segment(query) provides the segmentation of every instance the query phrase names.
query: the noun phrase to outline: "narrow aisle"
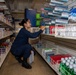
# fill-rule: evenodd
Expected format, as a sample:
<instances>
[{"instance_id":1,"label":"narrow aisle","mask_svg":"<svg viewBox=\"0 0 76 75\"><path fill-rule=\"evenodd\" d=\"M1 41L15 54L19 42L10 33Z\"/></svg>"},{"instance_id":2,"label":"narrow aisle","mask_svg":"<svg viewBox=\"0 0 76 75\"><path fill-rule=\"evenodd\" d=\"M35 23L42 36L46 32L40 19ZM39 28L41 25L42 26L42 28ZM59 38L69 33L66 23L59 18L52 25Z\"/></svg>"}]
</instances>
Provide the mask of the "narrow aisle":
<instances>
[{"instance_id":1,"label":"narrow aisle","mask_svg":"<svg viewBox=\"0 0 76 75\"><path fill-rule=\"evenodd\" d=\"M44 61L38 54L36 54L34 63L32 65L32 69L29 70L22 67L21 64L19 64L11 54L10 52L9 54L5 61L0 70L0 75L57 75L55 74L54 73L51 69Z\"/></svg>"}]
</instances>

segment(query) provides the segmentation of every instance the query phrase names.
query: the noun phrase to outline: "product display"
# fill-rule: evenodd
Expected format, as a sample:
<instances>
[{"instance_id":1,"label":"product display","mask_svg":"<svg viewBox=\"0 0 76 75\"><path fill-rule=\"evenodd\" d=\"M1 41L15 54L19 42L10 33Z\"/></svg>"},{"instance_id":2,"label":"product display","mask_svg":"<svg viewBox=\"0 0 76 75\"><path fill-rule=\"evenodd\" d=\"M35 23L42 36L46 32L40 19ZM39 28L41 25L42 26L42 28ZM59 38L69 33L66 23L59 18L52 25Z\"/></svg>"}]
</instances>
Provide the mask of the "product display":
<instances>
[{"instance_id":1,"label":"product display","mask_svg":"<svg viewBox=\"0 0 76 75\"><path fill-rule=\"evenodd\" d=\"M60 27L60 28L57 27L56 31L57 29L56 34L56 36L60 36L67 37L76 37L76 32L75 34L76 30L76 26L74 24L73 26L69 25L69 26Z\"/></svg>"},{"instance_id":2,"label":"product display","mask_svg":"<svg viewBox=\"0 0 76 75\"><path fill-rule=\"evenodd\" d=\"M52 62L50 63L54 64L62 62L61 61L60 62L61 58L70 57L72 55L66 54L60 54L58 55L50 56L50 58Z\"/></svg>"},{"instance_id":3,"label":"product display","mask_svg":"<svg viewBox=\"0 0 76 75\"><path fill-rule=\"evenodd\" d=\"M62 58L61 61L59 70L61 73L61 75L76 75L76 57L68 57L66 58Z\"/></svg>"},{"instance_id":4,"label":"product display","mask_svg":"<svg viewBox=\"0 0 76 75\"><path fill-rule=\"evenodd\" d=\"M53 49L47 48L46 49L42 49L42 56L46 59L48 60L48 56L49 57L51 56L55 54L54 53Z\"/></svg>"},{"instance_id":5,"label":"product display","mask_svg":"<svg viewBox=\"0 0 76 75\"><path fill-rule=\"evenodd\" d=\"M10 37L10 35L12 35L13 34L13 30L12 29L13 29L13 27L10 20L8 18L4 12L4 9L1 9L1 7L0 7L0 41L2 41L3 40L3 42L0 42L0 68L2 65L9 51L11 50L9 49L10 48L9 45L10 45L10 38L9 37ZM11 17L11 20L12 20L12 17ZM0 2L1 3L1 2ZM2 8L3 8L3 7Z\"/></svg>"},{"instance_id":6,"label":"product display","mask_svg":"<svg viewBox=\"0 0 76 75\"><path fill-rule=\"evenodd\" d=\"M0 39L1 39L8 36L12 34L12 31L8 30L10 29L0 28Z\"/></svg>"},{"instance_id":7,"label":"product display","mask_svg":"<svg viewBox=\"0 0 76 75\"><path fill-rule=\"evenodd\" d=\"M45 75L49 75L53 75L51 70L50 73L50 74L47 72L49 71L48 69L55 71L56 74L59 75L76 75L76 0L38 0L37 1L33 0L23 1L21 0L17 2L17 1L5 0L7 2L0 2L0 4L4 4L6 3L9 7L8 9L4 9L4 7L0 5L0 69L4 61L10 51L11 52L13 56L14 55L17 60L15 61L17 61L15 65L17 64L19 65L16 65L20 67L18 62L20 59L21 63L22 68L19 68L20 73L22 74L22 73L34 75L35 73L32 71L36 68L37 71L35 72L39 73L39 75L43 73L41 72L47 70ZM9 59L9 63L9 64L6 63L6 66L4 65L7 72L11 67L11 69L13 71L10 71L10 75L14 73L11 73L11 72L17 72L16 70L12 69L13 68L17 67L15 66L14 65L14 61L10 55L9 53L10 60L9 58L5 60L8 60ZM46 65L44 63L46 62L49 66L50 68L47 69ZM17 49L19 48L19 46L17 46L18 48L16 48L16 44L17 45L20 44L21 48L20 46L21 49ZM22 70L27 69L31 69L32 67L32 70L28 71L26 70L25 72ZM37 33L33 36L34 33L39 31L38 35L37 37ZM25 49L23 46L23 45L27 45ZM3 69L1 70L4 75L4 71ZM16 40L12 40L11 37L15 39ZM20 36L18 32L20 31L23 33L20 32ZM10 65L13 64L13 66L13 67ZM11 43L14 41L15 43ZM20 42L24 42L23 44ZM33 52L37 52L37 54L35 53ZM25 42L23 41L24 39L25 41ZM12 60L13 62L10 62ZM6 61L4 62L8 62L8 61ZM11 9L11 14L10 12ZM14 51L15 48L16 50ZM45 70L42 69L44 68ZM19 41L20 43L18 43ZM12 46L10 45L12 44ZM42 66L41 64L42 62ZM13 34L15 35L12 35ZM27 38L24 38L25 37ZM28 73L29 72L31 73Z\"/></svg>"},{"instance_id":8,"label":"product display","mask_svg":"<svg viewBox=\"0 0 76 75\"><path fill-rule=\"evenodd\" d=\"M41 26L41 18L42 20L41 15L40 13L36 13L36 25L37 27Z\"/></svg>"},{"instance_id":9,"label":"product display","mask_svg":"<svg viewBox=\"0 0 76 75\"><path fill-rule=\"evenodd\" d=\"M8 55L9 50L10 40L8 39L0 45L0 68L3 62L6 57L7 53Z\"/></svg>"}]
</instances>

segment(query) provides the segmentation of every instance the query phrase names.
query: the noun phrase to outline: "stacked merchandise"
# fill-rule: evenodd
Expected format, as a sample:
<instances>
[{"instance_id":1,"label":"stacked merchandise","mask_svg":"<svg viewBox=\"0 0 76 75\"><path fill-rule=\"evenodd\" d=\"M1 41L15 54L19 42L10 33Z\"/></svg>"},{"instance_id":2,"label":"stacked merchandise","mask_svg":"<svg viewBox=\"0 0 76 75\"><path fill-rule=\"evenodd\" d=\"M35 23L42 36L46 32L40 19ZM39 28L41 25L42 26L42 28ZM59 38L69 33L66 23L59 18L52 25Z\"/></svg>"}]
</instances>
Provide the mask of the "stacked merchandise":
<instances>
[{"instance_id":1,"label":"stacked merchandise","mask_svg":"<svg viewBox=\"0 0 76 75\"><path fill-rule=\"evenodd\" d=\"M50 60L50 56L53 56L55 53L53 49L49 48L44 48L46 49L42 49L42 55L44 58L45 59L49 62L52 62Z\"/></svg>"},{"instance_id":2,"label":"stacked merchandise","mask_svg":"<svg viewBox=\"0 0 76 75\"><path fill-rule=\"evenodd\" d=\"M11 24L12 18L10 14L9 16L4 13L5 11L0 9L0 21L3 26L3 23L7 25L11 26ZM10 19L11 19L11 20L10 21Z\"/></svg>"},{"instance_id":3,"label":"stacked merchandise","mask_svg":"<svg viewBox=\"0 0 76 75\"><path fill-rule=\"evenodd\" d=\"M5 28L0 28L0 38L4 37L5 33Z\"/></svg>"},{"instance_id":4,"label":"stacked merchandise","mask_svg":"<svg viewBox=\"0 0 76 75\"><path fill-rule=\"evenodd\" d=\"M8 36L11 34L13 33L8 29L10 28L0 28L0 39Z\"/></svg>"},{"instance_id":5,"label":"stacked merchandise","mask_svg":"<svg viewBox=\"0 0 76 75\"><path fill-rule=\"evenodd\" d=\"M76 37L76 26L74 25L68 25L70 26L66 26L59 28L57 28L55 36L59 36L66 37Z\"/></svg>"},{"instance_id":6,"label":"stacked merchandise","mask_svg":"<svg viewBox=\"0 0 76 75\"><path fill-rule=\"evenodd\" d=\"M59 70L61 74L62 75L76 75L76 57L72 56L74 57L62 58L61 61L60 65Z\"/></svg>"},{"instance_id":7,"label":"stacked merchandise","mask_svg":"<svg viewBox=\"0 0 76 75\"><path fill-rule=\"evenodd\" d=\"M40 13L36 13L36 25L38 28L41 24L41 17Z\"/></svg>"},{"instance_id":8,"label":"stacked merchandise","mask_svg":"<svg viewBox=\"0 0 76 75\"><path fill-rule=\"evenodd\" d=\"M1 13L0 16L0 21L1 21L8 25L12 25L11 24L4 15L4 14Z\"/></svg>"},{"instance_id":9,"label":"stacked merchandise","mask_svg":"<svg viewBox=\"0 0 76 75\"><path fill-rule=\"evenodd\" d=\"M31 27L30 32L34 33L35 32L39 31L40 30L39 27Z\"/></svg>"},{"instance_id":10,"label":"stacked merchandise","mask_svg":"<svg viewBox=\"0 0 76 75\"><path fill-rule=\"evenodd\" d=\"M69 54L55 54L57 55L50 56L51 64L60 64L61 60L61 58L65 58L70 57L72 56Z\"/></svg>"},{"instance_id":11,"label":"stacked merchandise","mask_svg":"<svg viewBox=\"0 0 76 75\"><path fill-rule=\"evenodd\" d=\"M51 0L51 1L48 5L46 4L44 9L42 9L42 14L44 14L43 19L44 24L45 22L46 29L44 33L47 34L55 34L55 29L56 25L60 25L57 27L61 26L60 27L63 25L64 25L68 24L68 20L69 14L68 6L64 6L65 3L69 1L67 0Z\"/></svg>"},{"instance_id":12,"label":"stacked merchandise","mask_svg":"<svg viewBox=\"0 0 76 75\"><path fill-rule=\"evenodd\" d=\"M10 39L8 39L0 45L0 60L1 62L1 57L7 53L7 47L9 47L10 41Z\"/></svg>"},{"instance_id":13,"label":"stacked merchandise","mask_svg":"<svg viewBox=\"0 0 76 75\"><path fill-rule=\"evenodd\" d=\"M9 20L7 21L12 22L12 16L9 11L10 10L6 10L4 11L5 17Z\"/></svg>"}]
</instances>

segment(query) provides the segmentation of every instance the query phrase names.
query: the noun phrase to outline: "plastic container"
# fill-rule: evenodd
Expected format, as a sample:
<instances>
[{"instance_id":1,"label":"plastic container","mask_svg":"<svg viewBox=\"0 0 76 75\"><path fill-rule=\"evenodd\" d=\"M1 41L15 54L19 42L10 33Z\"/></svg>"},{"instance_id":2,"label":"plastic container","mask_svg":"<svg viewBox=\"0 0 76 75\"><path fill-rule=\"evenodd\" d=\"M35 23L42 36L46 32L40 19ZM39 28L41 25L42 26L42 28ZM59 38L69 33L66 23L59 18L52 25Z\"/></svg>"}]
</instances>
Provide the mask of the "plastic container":
<instances>
[{"instance_id":1,"label":"plastic container","mask_svg":"<svg viewBox=\"0 0 76 75\"><path fill-rule=\"evenodd\" d=\"M30 65L31 64L34 62L34 53L35 52L31 51L31 54L28 61Z\"/></svg>"}]
</instances>

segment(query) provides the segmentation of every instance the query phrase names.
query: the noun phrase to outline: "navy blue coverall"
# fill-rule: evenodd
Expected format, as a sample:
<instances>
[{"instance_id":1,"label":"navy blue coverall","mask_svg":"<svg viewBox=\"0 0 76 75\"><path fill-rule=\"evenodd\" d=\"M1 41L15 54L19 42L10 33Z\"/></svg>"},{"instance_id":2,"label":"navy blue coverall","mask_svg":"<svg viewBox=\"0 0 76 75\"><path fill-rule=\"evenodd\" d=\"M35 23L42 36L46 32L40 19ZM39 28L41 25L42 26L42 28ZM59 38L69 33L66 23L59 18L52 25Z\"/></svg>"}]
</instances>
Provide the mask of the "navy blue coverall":
<instances>
[{"instance_id":1,"label":"navy blue coverall","mask_svg":"<svg viewBox=\"0 0 76 75\"><path fill-rule=\"evenodd\" d=\"M44 31L40 30L39 31L34 33L30 33L29 31L24 28L22 28L19 32L11 47L11 51L14 56L21 56L26 59L27 58L29 57L31 53L32 47L29 43L29 41L28 43L29 38L35 38L39 36L39 35Z\"/></svg>"}]
</instances>

